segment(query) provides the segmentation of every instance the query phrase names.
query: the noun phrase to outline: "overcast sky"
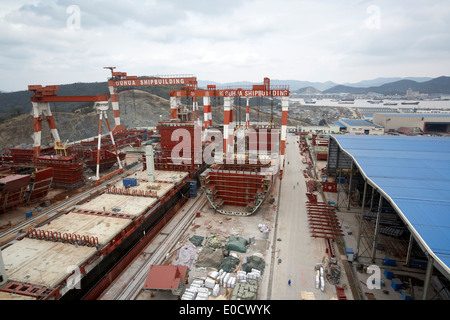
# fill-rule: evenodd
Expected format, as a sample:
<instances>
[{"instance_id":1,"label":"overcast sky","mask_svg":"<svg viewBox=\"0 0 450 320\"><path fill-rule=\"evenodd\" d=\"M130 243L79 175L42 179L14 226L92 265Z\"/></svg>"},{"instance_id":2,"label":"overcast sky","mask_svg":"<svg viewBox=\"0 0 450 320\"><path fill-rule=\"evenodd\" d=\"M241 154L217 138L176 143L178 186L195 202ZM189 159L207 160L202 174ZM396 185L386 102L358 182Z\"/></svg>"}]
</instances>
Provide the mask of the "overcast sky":
<instances>
[{"instance_id":1,"label":"overcast sky","mask_svg":"<svg viewBox=\"0 0 450 320\"><path fill-rule=\"evenodd\" d=\"M373 1L289 0L150 0L146 1L68 0L2 0L0 4L0 91L26 90L29 83L43 85L105 81L110 73L104 66L116 66L117 70L133 75L194 74L198 79L224 83L238 81L262 82L264 77L281 80L332 81L339 83L354 82L382 77L436 77L450 74L450 0Z\"/></svg>"}]
</instances>

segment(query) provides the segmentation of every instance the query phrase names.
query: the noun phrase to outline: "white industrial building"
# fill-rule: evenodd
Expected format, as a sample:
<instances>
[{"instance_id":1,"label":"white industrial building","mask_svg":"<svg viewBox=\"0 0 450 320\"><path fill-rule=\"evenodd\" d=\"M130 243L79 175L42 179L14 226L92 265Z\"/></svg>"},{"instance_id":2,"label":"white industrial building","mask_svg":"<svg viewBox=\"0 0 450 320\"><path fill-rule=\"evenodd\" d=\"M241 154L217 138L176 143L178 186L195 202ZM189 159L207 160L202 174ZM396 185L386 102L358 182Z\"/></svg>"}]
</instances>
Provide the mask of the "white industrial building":
<instances>
[{"instance_id":1,"label":"white industrial building","mask_svg":"<svg viewBox=\"0 0 450 320\"><path fill-rule=\"evenodd\" d=\"M340 127L337 125L331 124L333 125L326 126L322 126L298 125L297 128L297 132L311 132L316 133L331 134L336 133L340 131Z\"/></svg>"},{"instance_id":2,"label":"white industrial building","mask_svg":"<svg viewBox=\"0 0 450 320\"><path fill-rule=\"evenodd\" d=\"M386 132L401 131L406 128L411 129L418 128L424 132L441 133L450 133L450 114L440 114L418 113L407 114L389 113L381 113L379 114L374 114L373 122L380 126L384 127Z\"/></svg>"},{"instance_id":3,"label":"white industrial building","mask_svg":"<svg viewBox=\"0 0 450 320\"><path fill-rule=\"evenodd\" d=\"M380 125L377 125L368 120L354 119L341 119L338 121L334 122L334 126L335 125L339 126L342 131L345 131L351 134L368 135L384 135L384 127Z\"/></svg>"}]
</instances>

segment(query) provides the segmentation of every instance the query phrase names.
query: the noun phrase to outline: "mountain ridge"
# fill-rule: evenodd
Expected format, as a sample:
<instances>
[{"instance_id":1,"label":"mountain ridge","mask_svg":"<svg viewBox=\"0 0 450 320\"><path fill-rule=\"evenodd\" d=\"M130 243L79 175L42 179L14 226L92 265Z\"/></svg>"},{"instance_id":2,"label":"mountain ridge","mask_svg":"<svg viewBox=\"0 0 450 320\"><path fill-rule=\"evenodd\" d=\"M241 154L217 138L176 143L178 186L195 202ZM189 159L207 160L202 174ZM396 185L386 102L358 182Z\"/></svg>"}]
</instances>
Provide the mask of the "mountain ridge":
<instances>
[{"instance_id":1,"label":"mountain ridge","mask_svg":"<svg viewBox=\"0 0 450 320\"><path fill-rule=\"evenodd\" d=\"M350 87L352 86L339 85L324 91L322 93L336 94L340 93L361 94L367 94L371 92L374 92L386 95L396 95L394 94L404 95L408 89L422 93L431 94L450 94L450 77L442 76L424 82L420 82L405 79L373 87L362 88Z\"/></svg>"},{"instance_id":2,"label":"mountain ridge","mask_svg":"<svg viewBox=\"0 0 450 320\"><path fill-rule=\"evenodd\" d=\"M330 81L324 83L293 80L271 80L271 85L289 85L290 91L294 93L299 93L307 88L311 88L311 92L321 91L323 93L338 94L342 93L359 94L366 94L372 92L388 95L405 95L408 89L429 94L450 94L450 77L442 76L427 81L421 82L405 79L387 83L377 86L362 88L354 87L343 85L338 85ZM33 94L29 91L24 90L13 92L0 92L0 120L2 120L31 111L31 106L30 99ZM62 96L73 95L85 95L108 94L107 82L80 83L64 84L59 85L58 95ZM135 87L140 89L167 99L169 98L168 91L180 89L178 86L147 86L143 87ZM230 86L234 87L243 86L247 86L255 84L254 82L246 81L227 83L221 83L199 80L199 88L206 88L206 84L215 84L219 86ZM86 107L87 103L58 103L52 107L56 111L73 111L80 108ZM128 90L132 87L120 88L118 91Z\"/></svg>"}]
</instances>

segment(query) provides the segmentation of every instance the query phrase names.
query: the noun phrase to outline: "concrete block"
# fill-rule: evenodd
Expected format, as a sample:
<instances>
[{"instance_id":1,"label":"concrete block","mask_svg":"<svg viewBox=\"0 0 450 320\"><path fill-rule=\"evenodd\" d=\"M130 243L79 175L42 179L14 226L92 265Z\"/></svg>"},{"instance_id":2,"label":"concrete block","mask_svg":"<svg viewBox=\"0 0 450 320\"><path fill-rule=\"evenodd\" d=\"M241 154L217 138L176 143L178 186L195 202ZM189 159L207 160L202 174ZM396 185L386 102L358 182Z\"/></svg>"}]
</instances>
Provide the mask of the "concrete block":
<instances>
[{"instance_id":1,"label":"concrete block","mask_svg":"<svg viewBox=\"0 0 450 320\"><path fill-rule=\"evenodd\" d=\"M212 279L208 279L210 278L206 279L204 284L206 288L210 288L210 289L214 288L215 284L216 286L216 281Z\"/></svg>"}]
</instances>

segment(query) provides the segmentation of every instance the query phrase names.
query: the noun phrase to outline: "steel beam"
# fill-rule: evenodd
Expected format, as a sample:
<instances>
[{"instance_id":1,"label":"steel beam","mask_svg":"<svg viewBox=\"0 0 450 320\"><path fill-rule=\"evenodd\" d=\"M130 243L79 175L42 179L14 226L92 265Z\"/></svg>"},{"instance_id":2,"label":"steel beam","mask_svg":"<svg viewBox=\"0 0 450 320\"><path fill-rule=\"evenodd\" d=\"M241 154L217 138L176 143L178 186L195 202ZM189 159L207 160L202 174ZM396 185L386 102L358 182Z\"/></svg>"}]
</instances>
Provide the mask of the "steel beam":
<instances>
[{"instance_id":1,"label":"steel beam","mask_svg":"<svg viewBox=\"0 0 450 320\"><path fill-rule=\"evenodd\" d=\"M427 256L428 260L425 277L424 283L422 296L422 300L426 300L427 295L431 278L432 275L433 265L434 260L431 255L427 252L425 252L426 256Z\"/></svg>"},{"instance_id":2,"label":"steel beam","mask_svg":"<svg viewBox=\"0 0 450 320\"><path fill-rule=\"evenodd\" d=\"M350 210L351 191L353 176L354 162L352 161L351 169L350 173L349 188L348 193L348 197L347 210Z\"/></svg>"},{"instance_id":3,"label":"steel beam","mask_svg":"<svg viewBox=\"0 0 450 320\"><path fill-rule=\"evenodd\" d=\"M356 253L357 253L357 257L359 257L360 241L361 241L362 233L363 217L365 205L365 201L367 189L367 183L365 180L363 195L361 210L361 214L360 221L358 237Z\"/></svg>"},{"instance_id":4,"label":"steel beam","mask_svg":"<svg viewBox=\"0 0 450 320\"><path fill-rule=\"evenodd\" d=\"M380 222L382 207L383 197L381 193L380 194L379 205L378 207L376 223L374 235L372 253L372 262L375 263L376 253L377 240L380 226Z\"/></svg>"}]
</instances>

